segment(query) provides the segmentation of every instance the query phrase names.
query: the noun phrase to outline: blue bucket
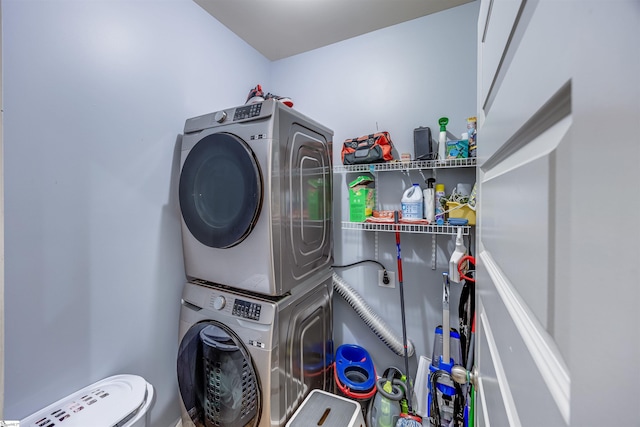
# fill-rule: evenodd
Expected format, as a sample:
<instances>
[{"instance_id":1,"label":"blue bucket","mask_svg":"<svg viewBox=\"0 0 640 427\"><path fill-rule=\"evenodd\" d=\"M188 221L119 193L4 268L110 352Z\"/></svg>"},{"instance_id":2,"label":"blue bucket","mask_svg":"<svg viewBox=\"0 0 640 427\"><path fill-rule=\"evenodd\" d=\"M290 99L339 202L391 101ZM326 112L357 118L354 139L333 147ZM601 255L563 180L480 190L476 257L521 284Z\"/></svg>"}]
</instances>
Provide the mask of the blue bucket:
<instances>
[{"instance_id":1,"label":"blue bucket","mask_svg":"<svg viewBox=\"0 0 640 427\"><path fill-rule=\"evenodd\" d=\"M339 388L345 388L357 394L366 394L375 389L376 377L374 364L368 352L363 348L359 346L351 344L345 344L338 347L336 352L335 367L335 373Z\"/></svg>"}]
</instances>

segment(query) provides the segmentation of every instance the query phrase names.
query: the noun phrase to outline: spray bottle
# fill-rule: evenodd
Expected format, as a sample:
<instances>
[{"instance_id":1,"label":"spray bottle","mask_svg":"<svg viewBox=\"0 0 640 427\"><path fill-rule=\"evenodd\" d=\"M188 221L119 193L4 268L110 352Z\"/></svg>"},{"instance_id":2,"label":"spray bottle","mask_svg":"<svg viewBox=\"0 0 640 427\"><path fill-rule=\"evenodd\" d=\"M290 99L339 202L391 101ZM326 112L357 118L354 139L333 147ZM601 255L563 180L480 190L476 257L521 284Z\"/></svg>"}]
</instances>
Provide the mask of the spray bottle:
<instances>
[{"instance_id":1,"label":"spray bottle","mask_svg":"<svg viewBox=\"0 0 640 427\"><path fill-rule=\"evenodd\" d=\"M462 228L458 226L457 231L456 242L455 249L450 259L449 264L449 274L450 280L456 283L460 283L460 275L458 269L458 264L461 259L467 254L467 249L464 245L462 234ZM461 269L463 273L466 271L467 260L464 265Z\"/></svg>"},{"instance_id":2,"label":"spray bottle","mask_svg":"<svg viewBox=\"0 0 640 427\"><path fill-rule=\"evenodd\" d=\"M446 149L447 133L446 126L450 120L446 117L441 117L438 122L440 126L439 138L438 149L438 156L439 160L446 160Z\"/></svg>"},{"instance_id":3,"label":"spray bottle","mask_svg":"<svg viewBox=\"0 0 640 427\"><path fill-rule=\"evenodd\" d=\"M430 224L434 222L435 218L435 193L434 184L436 180L434 178L430 178L426 180L427 188L423 190L424 209L424 218L429 221Z\"/></svg>"},{"instance_id":4,"label":"spray bottle","mask_svg":"<svg viewBox=\"0 0 640 427\"><path fill-rule=\"evenodd\" d=\"M442 204L441 199L446 196L445 191L445 185L440 183L441 184L436 184L435 189L435 207L434 211L435 215L435 220L436 224L440 225L444 225L445 219L445 210Z\"/></svg>"}]
</instances>

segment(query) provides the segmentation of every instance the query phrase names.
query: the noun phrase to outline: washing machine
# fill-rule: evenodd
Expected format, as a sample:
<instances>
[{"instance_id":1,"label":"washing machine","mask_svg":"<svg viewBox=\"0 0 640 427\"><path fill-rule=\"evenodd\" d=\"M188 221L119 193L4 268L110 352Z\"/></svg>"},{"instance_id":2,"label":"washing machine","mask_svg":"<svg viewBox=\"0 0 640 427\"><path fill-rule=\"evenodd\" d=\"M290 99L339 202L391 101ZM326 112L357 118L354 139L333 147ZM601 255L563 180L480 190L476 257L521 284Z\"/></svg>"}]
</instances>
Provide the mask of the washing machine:
<instances>
[{"instance_id":1,"label":"washing machine","mask_svg":"<svg viewBox=\"0 0 640 427\"><path fill-rule=\"evenodd\" d=\"M329 269L333 261L332 220L332 131L275 99L258 103L227 109L187 120L182 138L179 191L185 268L188 279L197 279L266 295L283 295L318 272Z\"/></svg>"},{"instance_id":2,"label":"washing machine","mask_svg":"<svg viewBox=\"0 0 640 427\"><path fill-rule=\"evenodd\" d=\"M187 283L183 291L179 333L180 341L177 362L177 370L183 427L195 426L254 427L283 427L312 389L331 390L333 385L332 378L333 347L332 330L332 279L330 273L317 282L303 283L283 297L270 297L238 291L228 287L215 287L204 281Z\"/></svg>"}]
</instances>

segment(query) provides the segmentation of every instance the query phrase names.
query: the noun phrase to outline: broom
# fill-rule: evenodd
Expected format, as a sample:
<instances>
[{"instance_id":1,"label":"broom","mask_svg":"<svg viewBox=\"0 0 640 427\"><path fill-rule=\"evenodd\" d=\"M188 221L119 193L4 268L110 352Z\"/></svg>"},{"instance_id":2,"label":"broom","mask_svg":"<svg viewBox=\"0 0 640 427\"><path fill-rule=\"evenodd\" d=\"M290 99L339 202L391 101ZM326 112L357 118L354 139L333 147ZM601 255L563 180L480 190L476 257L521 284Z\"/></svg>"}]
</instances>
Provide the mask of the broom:
<instances>
[{"instance_id":1,"label":"broom","mask_svg":"<svg viewBox=\"0 0 640 427\"><path fill-rule=\"evenodd\" d=\"M404 351L404 359L407 382L407 393L406 395L408 408L407 413L402 413L396 423L395 427L422 427L422 419L414 413L411 400L412 396L411 379L409 372L409 362L406 327L404 299L401 254L399 225L399 215L398 211L394 211L395 234L397 253L398 278L399 284L401 309L402 327Z\"/></svg>"}]
</instances>

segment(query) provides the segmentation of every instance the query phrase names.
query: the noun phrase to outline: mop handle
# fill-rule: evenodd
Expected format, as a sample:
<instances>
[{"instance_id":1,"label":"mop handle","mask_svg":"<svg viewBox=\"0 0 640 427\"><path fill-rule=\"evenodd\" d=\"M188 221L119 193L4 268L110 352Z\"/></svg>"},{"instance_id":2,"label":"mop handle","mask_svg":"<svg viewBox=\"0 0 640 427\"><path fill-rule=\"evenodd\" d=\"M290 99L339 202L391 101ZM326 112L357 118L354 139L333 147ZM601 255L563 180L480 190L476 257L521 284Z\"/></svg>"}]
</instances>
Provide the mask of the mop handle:
<instances>
[{"instance_id":1,"label":"mop handle","mask_svg":"<svg viewBox=\"0 0 640 427\"><path fill-rule=\"evenodd\" d=\"M411 388L411 382L409 372L409 364L408 357L406 323L405 316L404 293L403 289L402 268L400 242L399 225L398 227L399 216L398 211L394 211L394 221L396 225L395 230L396 237L397 257L398 277L400 294L402 329L404 352L405 369L407 381L407 404L409 413L413 413L411 398L412 391Z\"/></svg>"},{"instance_id":2,"label":"mop handle","mask_svg":"<svg viewBox=\"0 0 640 427\"><path fill-rule=\"evenodd\" d=\"M443 345L442 354L443 362L448 365L450 364L450 344L449 340L450 336L449 303L449 286L450 286L448 273L444 272L443 275L443 322L442 327Z\"/></svg>"},{"instance_id":3,"label":"mop handle","mask_svg":"<svg viewBox=\"0 0 640 427\"><path fill-rule=\"evenodd\" d=\"M395 234L397 253L398 280L401 284L403 282L403 278L401 258L401 254L400 237L398 221L399 221L399 216L398 211L394 211L394 219L396 226L395 230Z\"/></svg>"}]
</instances>

